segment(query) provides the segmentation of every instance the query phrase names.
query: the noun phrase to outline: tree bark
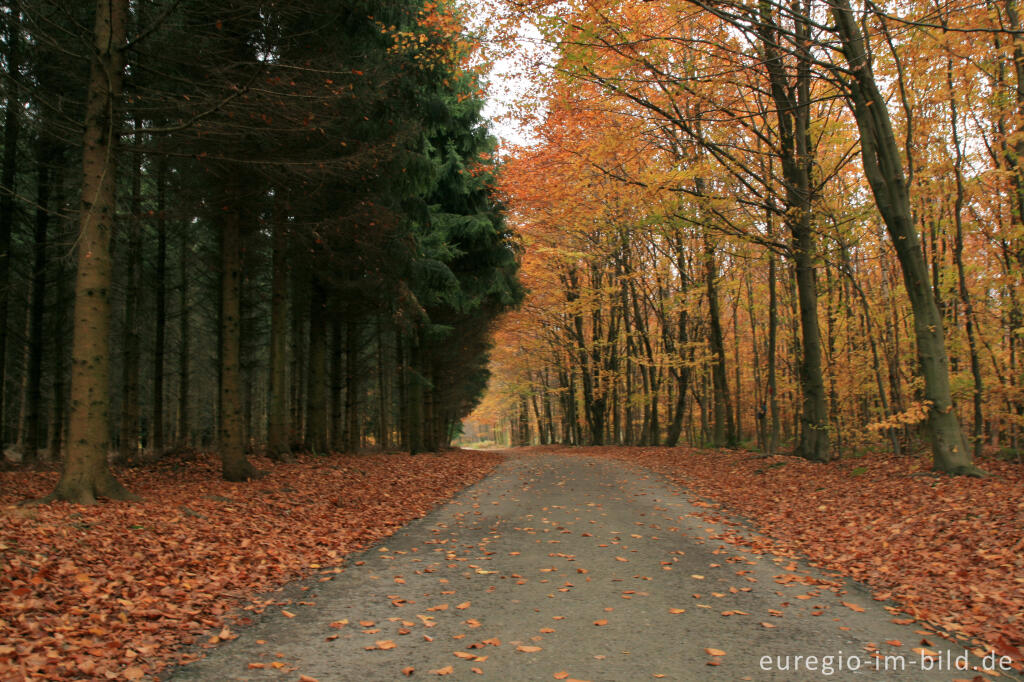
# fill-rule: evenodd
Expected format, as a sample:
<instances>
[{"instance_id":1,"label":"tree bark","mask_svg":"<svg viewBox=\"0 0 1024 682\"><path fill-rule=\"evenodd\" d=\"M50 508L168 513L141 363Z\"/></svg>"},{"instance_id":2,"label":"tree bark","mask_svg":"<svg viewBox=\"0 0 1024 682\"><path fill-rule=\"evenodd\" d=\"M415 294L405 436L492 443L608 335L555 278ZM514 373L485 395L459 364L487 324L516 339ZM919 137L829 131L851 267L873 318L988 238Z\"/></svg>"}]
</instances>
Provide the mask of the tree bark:
<instances>
[{"instance_id":1,"label":"tree bark","mask_svg":"<svg viewBox=\"0 0 1024 682\"><path fill-rule=\"evenodd\" d=\"M885 99L877 87L861 31L848 0L835 0L831 7L842 51L852 74L846 85L861 139L861 155L865 173L899 260L912 309L918 357L924 380L928 414L926 426L931 441L934 468L948 473L977 475L982 473L973 463L961 432L952 399L942 319L928 281L928 271L910 213L908 192L898 147L894 137Z\"/></svg>"},{"instance_id":2,"label":"tree bark","mask_svg":"<svg viewBox=\"0 0 1024 682\"><path fill-rule=\"evenodd\" d=\"M141 195L142 153L135 152L133 158L131 192L131 214L129 222L128 259L128 272L125 287L125 309L122 342L123 350L121 422L119 433L119 456L122 461L127 461L137 453L139 447L140 415L139 397L140 341L138 312L140 291L142 248L141 223ZM136 132L136 145L140 142L140 135ZM135 119L136 131L140 126L140 121Z\"/></svg>"},{"instance_id":3,"label":"tree bark","mask_svg":"<svg viewBox=\"0 0 1024 682\"><path fill-rule=\"evenodd\" d=\"M179 281L179 359L177 425L177 447L183 448L190 444L190 403L189 399L190 385L190 338L189 273L188 268L190 248L187 225L182 223L179 253Z\"/></svg>"},{"instance_id":4,"label":"tree bark","mask_svg":"<svg viewBox=\"0 0 1024 682\"><path fill-rule=\"evenodd\" d=\"M808 29L805 12L810 11L797 0L794 4L794 37L797 60L795 79L787 74L779 47L779 32L772 7L766 0L762 0L760 7L762 43L777 123L779 139L779 153L785 184L786 223L792 236L792 253L795 267L802 347L799 368L801 393L800 434L796 454L813 461L828 461L830 457L826 395L822 373L822 363L815 267L815 240L811 222L812 201L810 179L813 160L809 135L810 113L810 67L807 43Z\"/></svg>"},{"instance_id":5,"label":"tree bark","mask_svg":"<svg viewBox=\"0 0 1024 682\"><path fill-rule=\"evenodd\" d=\"M221 313L220 424L218 444L222 465L222 475L225 480L240 482L256 477L258 473L246 457L244 442L244 431L240 365L241 319L242 218L238 204L240 200L233 180L227 182L232 185L221 222Z\"/></svg>"},{"instance_id":6,"label":"tree bark","mask_svg":"<svg viewBox=\"0 0 1024 682\"><path fill-rule=\"evenodd\" d=\"M110 290L111 268L109 245L116 207L115 196L117 170L118 114L122 77L122 54L129 0L99 0L96 4L93 50L87 96L82 158L83 166L82 194L78 241L78 268L76 276L68 453L60 479L49 498L89 504L101 497L120 499L135 498L113 476L107 465L108 435Z\"/></svg>"},{"instance_id":7,"label":"tree bark","mask_svg":"<svg viewBox=\"0 0 1024 682\"><path fill-rule=\"evenodd\" d=\"M156 457L162 456L164 448L164 364L166 348L166 321L167 232L166 209L166 200L168 165L166 156L162 156L158 161L156 182L157 186L156 228L157 234L156 286L155 299L155 320L153 396L151 438L151 448Z\"/></svg>"},{"instance_id":8,"label":"tree bark","mask_svg":"<svg viewBox=\"0 0 1024 682\"><path fill-rule=\"evenodd\" d=\"M0 193L0 450L5 446L7 434L6 407L6 364L11 242L15 218L15 198L17 174L17 151L20 129L22 107L20 101L19 73L21 68L21 41L20 4L18 0L12 0L9 4L10 19L8 25L7 48L7 86L4 125L4 154L0 182L2 186Z\"/></svg>"},{"instance_id":9,"label":"tree bark","mask_svg":"<svg viewBox=\"0 0 1024 682\"><path fill-rule=\"evenodd\" d=\"M957 105L954 93L952 74L952 61L947 58L947 79L952 137L955 149L954 172L956 191L954 205L954 222L955 228L953 254L958 274L959 296L964 309L964 320L969 352L971 371L974 385L972 398L973 414L972 435L973 457L981 456L984 420L983 403L984 389L975 326L975 317L967 282L963 256L964 241L963 236L963 207L965 200L965 191L963 173L964 154L960 137Z\"/></svg>"},{"instance_id":10,"label":"tree bark","mask_svg":"<svg viewBox=\"0 0 1024 682\"><path fill-rule=\"evenodd\" d=\"M288 324L287 279L287 236L284 200L276 196L272 243L271 324L270 329L269 386L268 456L276 460L286 459L290 455L287 367Z\"/></svg>"},{"instance_id":11,"label":"tree bark","mask_svg":"<svg viewBox=\"0 0 1024 682\"><path fill-rule=\"evenodd\" d=\"M716 283L717 277L717 267L713 246L709 237L705 237L705 277L706 293L709 305L709 348L712 358L713 409L714 419L712 434L712 442L715 447L725 446L730 447L736 445L736 437L727 379L726 360Z\"/></svg>"},{"instance_id":12,"label":"tree bark","mask_svg":"<svg viewBox=\"0 0 1024 682\"><path fill-rule=\"evenodd\" d=\"M51 169L51 164L59 161L54 142L43 132L39 141L37 155L37 184L34 241L34 258L28 344L29 356L25 405L25 418L23 442L24 462L36 462L39 445L45 443L45 431L42 432L42 364L44 350L43 333L46 288L47 234L49 225L51 188L57 173Z\"/></svg>"},{"instance_id":13,"label":"tree bark","mask_svg":"<svg viewBox=\"0 0 1024 682\"><path fill-rule=\"evenodd\" d=\"M325 453L327 449L327 347L326 292L322 284L314 278L309 302L310 318L307 391L307 416L306 443L307 449L315 453Z\"/></svg>"},{"instance_id":14,"label":"tree bark","mask_svg":"<svg viewBox=\"0 0 1024 682\"><path fill-rule=\"evenodd\" d=\"M358 329L353 321L347 320L345 334L346 387L345 408L346 425L345 430L345 449L349 452L356 452L359 448L360 439L359 416L358 412L360 387ZM423 390L417 390L418 399L416 403L418 417L414 417L418 440L422 443L422 406ZM423 383L420 379L416 384Z\"/></svg>"},{"instance_id":15,"label":"tree bark","mask_svg":"<svg viewBox=\"0 0 1024 682\"><path fill-rule=\"evenodd\" d=\"M344 436L344 409L343 394L345 382L344 363L343 327L340 316L335 315L331 321L330 328L331 335L330 350L331 355L330 382L330 427L331 449L335 452L340 452L345 449Z\"/></svg>"}]
</instances>

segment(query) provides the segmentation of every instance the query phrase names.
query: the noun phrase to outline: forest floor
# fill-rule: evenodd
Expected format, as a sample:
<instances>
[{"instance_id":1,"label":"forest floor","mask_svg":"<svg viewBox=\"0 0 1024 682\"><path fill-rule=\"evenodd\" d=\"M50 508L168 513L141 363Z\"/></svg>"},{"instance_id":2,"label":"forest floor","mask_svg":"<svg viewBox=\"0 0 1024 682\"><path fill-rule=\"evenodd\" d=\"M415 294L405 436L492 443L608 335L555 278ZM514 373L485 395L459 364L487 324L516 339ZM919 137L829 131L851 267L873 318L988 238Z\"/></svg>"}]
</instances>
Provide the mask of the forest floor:
<instances>
[{"instance_id":1,"label":"forest floor","mask_svg":"<svg viewBox=\"0 0 1024 682\"><path fill-rule=\"evenodd\" d=\"M16 503L51 492L58 477L55 471L0 471L0 680L49 679L140 679L171 664L198 659L204 649L231 639L275 600L259 595L296 579L314 575L329 581L345 557L380 540L492 471L501 459L500 455L455 450L439 455L384 454L321 457L303 456L283 465L258 457L251 460L269 475L250 484L220 481L219 462L204 453L172 456L151 467L115 470L117 477L144 500L139 503L104 502L90 507L62 503L23 508Z\"/></svg>"},{"instance_id":2,"label":"forest floor","mask_svg":"<svg viewBox=\"0 0 1024 682\"><path fill-rule=\"evenodd\" d=\"M492 475L361 556L332 581L295 584L243 635L194 663L168 672L173 681L232 680L397 680L407 676L510 681L554 680L808 680L820 678L898 680L962 680L988 677L978 670L951 670L957 658L982 667L986 651L971 652L901 613L895 604L876 601L861 584L808 565L791 550L759 540L740 519L728 516L656 473L597 454L634 459L641 451L606 450L577 452L512 451Z\"/></svg>"},{"instance_id":3,"label":"forest floor","mask_svg":"<svg viewBox=\"0 0 1024 682\"><path fill-rule=\"evenodd\" d=\"M816 679L820 677L902 679L896 661L906 664L905 679L1016 679L1012 670L951 672L949 663L968 650L972 667L1009 655L1020 671L1024 621L1024 475L1016 462L984 461L990 479L933 476L922 458L869 455L824 465L739 451L674 448L544 448L487 453L305 457L287 465L256 460L271 475L247 485L221 482L214 461L205 455L117 473L145 502L17 507L15 502L50 491L55 472L0 471L0 679L136 679L157 673L160 679L391 679L430 674L502 679Z\"/></svg>"}]
</instances>

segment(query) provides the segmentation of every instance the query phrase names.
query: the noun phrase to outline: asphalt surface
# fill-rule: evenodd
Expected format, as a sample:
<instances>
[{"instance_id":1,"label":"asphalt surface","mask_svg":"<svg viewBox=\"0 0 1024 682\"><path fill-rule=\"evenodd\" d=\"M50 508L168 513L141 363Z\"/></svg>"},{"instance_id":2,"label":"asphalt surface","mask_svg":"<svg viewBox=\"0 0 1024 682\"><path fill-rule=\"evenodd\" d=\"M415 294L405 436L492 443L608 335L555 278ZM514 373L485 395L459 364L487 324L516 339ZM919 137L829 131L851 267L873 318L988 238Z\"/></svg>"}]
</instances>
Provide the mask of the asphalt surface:
<instances>
[{"instance_id":1,"label":"asphalt surface","mask_svg":"<svg viewBox=\"0 0 1024 682\"><path fill-rule=\"evenodd\" d=\"M707 505L655 473L614 462L573 456L511 454L495 473L375 547L348 558L341 572L321 571L312 579L266 596L268 607L252 626L235 630L241 636L207 651L204 660L162 674L172 680L298 680L304 677L325 681L435 679L632 681L637 680L949 680L975 677L976 672L951 669L964 649L899 620L859 584L825 575L797 559L761 554L725 539L750 532L737 521L709 522Z\"/></svg>"}]
</instances>

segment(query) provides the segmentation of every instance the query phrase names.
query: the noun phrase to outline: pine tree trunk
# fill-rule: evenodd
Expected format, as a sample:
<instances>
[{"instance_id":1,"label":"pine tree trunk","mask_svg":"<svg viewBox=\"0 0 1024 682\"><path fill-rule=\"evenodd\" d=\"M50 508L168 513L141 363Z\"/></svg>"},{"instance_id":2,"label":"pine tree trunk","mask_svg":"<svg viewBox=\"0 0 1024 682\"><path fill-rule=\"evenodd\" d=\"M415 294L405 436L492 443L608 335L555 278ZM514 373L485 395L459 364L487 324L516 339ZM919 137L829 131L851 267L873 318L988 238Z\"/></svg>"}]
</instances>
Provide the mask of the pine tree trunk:
<instances>
[{"instance_id":1,"label":"pine tree trunk","mask_svg":"<svg viewBox=\"0 0 1024 682\"><path fill-rule=\"evenodd\" d=\"M241 326L241 282L242 248L240 207L230 204L238 201L238 192L229 192L228 208L222 217L221 252L221 311L220 424L218 444L222 465L223 479L230 481L245 481L255 477L258 473L247 459L244 444L244 429L242 409L240 358Z\"/></svg>"},{"instance_id":2,"label":"pine tree trunk","mask_svg":"<svg viewBox=\"0 0 1024 682\"><path fill-rule=\"evenodd\" d=\"M305 375L306 322L308 287L308 276L304 271L292 270L291 303L291 385L290 389L291 399L290 415L291 419L290 442L292 448L301 448L305 441L304 436Z\"/></svg>"},{"instance_id":3,"label":"pine tree trunk","mask_svg":"<svg viewBox=\"0 0 1024 682\"><path fill-rule=\"evenodd\" d=\"M21 66L21 25L20 4L18 0L13 0L8 4L9 13L6 60L7 64L6 103L4 123L4 154L0 182L5 190L0 195L0 451L7 443L6 399L6 364L11 244L15 218L15 199L17 172L17 150L21 119L20 89L18 83Z\"/></svg>"},{"instance_id":4,"label":"pine tree trunk","mask_svg":"<svg viewBox=\"0 0 1024 682\"><path fill-rule=\"evenodd\" d=\"M350 452L358 451L360 442L359 413L360 370L359 365L358 329L353 321L347 320L345 331L346 392L345 401L345 451ZM422 433L422 417L417 425L418 432ZM419 405L422 409L422 390L420 393Z\"/></svg>"},{"instance_id":5,"label":"pine tree trunk","mask_svg":"<svg viewBox=\"0 0 1024 682\"><path fill-rule=\"evenodd\" d=\"M190 323L188 254L190 247L187 227L182 223L179 256L179 340L177 428L177 447L184 448L190 444L190 403L189 399L190 385Z\"/></svg>"},{"instance_id":6,"label":"pine tree trunk","mask_svg":"<svg viewBox=\"0 0 1024 682\"><path fill-rule=\"evenodd\" d=\"M271 320L270 333L269 384L268 456L276 460L286 459L290 453L289 433L288 386L287 370L288 366L288 304L287 300L288 288L286 217L282 199L276 196L272 243Z\"/></svg>"},{"instance_id":7,"label":"pine tree trunk","mask_svg":"<svg viewBox=\"0 0 1024 682\"><path fill-rule=\"evenodd\" d=\"M379 312L376 318L375 330L376 334L378 401L378 422L377 445L382 450L387 450L389 446L389 430L388 407L390 400L390 383L386 366L382 317Z\"/></svg>"},{"instance_id":8,"label":"pine tree trunk","mask_svg":"<svg viewBox=\"0 0 1024 682\"><path fill-rule=\"evenodd\" d=\"M142 239L141 230L141 193L142 155L136 152L133 156L132 178L131 215L129 224L128 259L128 273L125 285L125 309L122 345L124 351L123 358L121 421L119 433L119 459L126 462L137 453L139 445L140 417L139 397L140 341L138 311L141 280ZM135 129L140 128L140 121L135 119ZM136 145L140 136L136 132Z\"/></svg>"},{"instance_id":9,"label":"pine tree trunk","mask_svg":"<svg viewBox=\"0 0 1024 682\"><path fill-rule=\"evenodd\" d=\"M67 398L65 388L66 363L65 359L67 347L65 343L67 336L65 329L71 298L68 294L69 284L64 259L57 259L57 267L55 276L56 298L51 330L54 339L53 350L53 383L52 387L53 401L49 449L51 461L60 461L64 442L65 418L67 413L66 404ZM61 206L61 201L55 204Z\"/></svg>"},{"instance_id":10,"label":"pine tree trunk","mask_svg":"<svg viewBox=\"0 0 1024 682\"><path fill-rule=\"evenodd\" d=\"M166 347L166 323L167 319L166 306L167 246L166 199L168 169L166 156L162 156L158 162L156 182L157 186L157 212L156 216L157 248L155 305L155 325L151 443L152 451L156 457L162 456L164 447L164 366Z\"/></svg>"},{"instance_id":11,"label":"pine tree trunk","mask_svg":"<svg viewBox=\"0 0 1024 682\"><path fill-rule=\"evenodd\" d=\"M310 318L307 391L307 416L306 443L307 449L315 453L323 453L327 451L327 343L326 292L321 283L314 279L311 286L311 293L309 302Z\"/></svg>"},{"instance_id":12,"label":"pine tree trunk","mask_svg":"<svg viewBox=\"0 0 1024 682\"><path fill-rule=\"evenodd\" d=\"M97 0L94 39L87 96L82 158L83 166L82 195L78 240L78 267L76 276L68 453L61 476L50 498L88 504L100 497L119 499L135 498L112 476L107 464L108 437L110 290L111 280L110 237L115 215L117 123L122 77L122 54L129 0Z\"/></svg>"},{"instance_id":13,"label":"pine tree trunk","mask_svg":"<svg viewBox=\"0 0 1024 682\"><path fill-rule=\"evenodd\" d=\"M330 394L330 425L331 449L335 452L342 452L345 448L343 419L344 415L343 392L345 382L344 365L344 350L341 318L336 315L331 319L331 370L330 381L331 385Z\"/></svg>"},{"instance_id":14,"label":"pine tree trunk","mask_svg":"<svg viewBox=\"0 0 1024 682\"><path fill-rule=\"evenodd\" d=\"M56 173L51 171L51 166L58 158L53 142L45 134L40 137L37 154L37 183L34 243L34 260L28 343L29 356L25 405L25 418L23 442L24 461L33 462L37 460L37 452L40 445L45 443L45 432L41 432L42 422L41 415L42 391L43 329L46 291L47 235L49 224L51 187Z\"/></svg>"}]
</instances>

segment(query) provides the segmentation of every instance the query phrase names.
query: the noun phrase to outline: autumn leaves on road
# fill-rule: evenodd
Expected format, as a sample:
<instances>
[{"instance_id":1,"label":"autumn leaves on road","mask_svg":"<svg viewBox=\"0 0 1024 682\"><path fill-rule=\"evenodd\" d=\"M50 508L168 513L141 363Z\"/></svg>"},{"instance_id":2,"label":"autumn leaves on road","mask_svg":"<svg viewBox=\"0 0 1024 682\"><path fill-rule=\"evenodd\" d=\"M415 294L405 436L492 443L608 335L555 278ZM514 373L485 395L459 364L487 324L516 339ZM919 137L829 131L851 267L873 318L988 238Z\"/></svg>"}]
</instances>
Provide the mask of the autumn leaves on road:
<instances>
[{"instance_id":1,"label":"autumn leaves on road","mask_svg":"<svg viewBox=\"0 0 1024 682\"><path fill-rule=\"evenodd\" d=\"M454 499L452 504L409 526L349 564L332 581L307 584L306 591L285 596L287 615L270 608L246 636L175 672L172 680L257 679L276 669L282 678L393 680L404 676L531 680L721 679L780 680L804 679L808 664L877 671L880 679L952 679L950 671L921 663L967 655L962 647L922 628L892 605L880 605L860 586L811 568L795 558L740 542L750 531L698 500L691 504L683 490L642 469L601 458L519 453L509 456L496 472Z\"/></svg>"},{"instance_id":2,"label":"autumn leaves on road","mask_svg":"<svg viewBox=\"0 0 1024 682\"><path fill-rule=\"evenodd\" d=\"M863 458L818 467L794 458L759 458L748 452L652 448L563 449L548 447L494 454L394 455L303 459L290 464L261 463L271 475L250 485L210 481L211 460L129 472L130 484L147 498L139 505L16 507L10 502L52 485L45 473L5 472L0 551L6 563L0 591L0 678L219 679L387 680L441 676L503 680L749 679L786 680L871 673L878 679L945 679L1007 678L1020 663L1021 568L1013 569L1021 482L1012 468L986 463L998 475L984 480L945 479L912 470L914 459Z\"/></svg>"}]
</instances>

